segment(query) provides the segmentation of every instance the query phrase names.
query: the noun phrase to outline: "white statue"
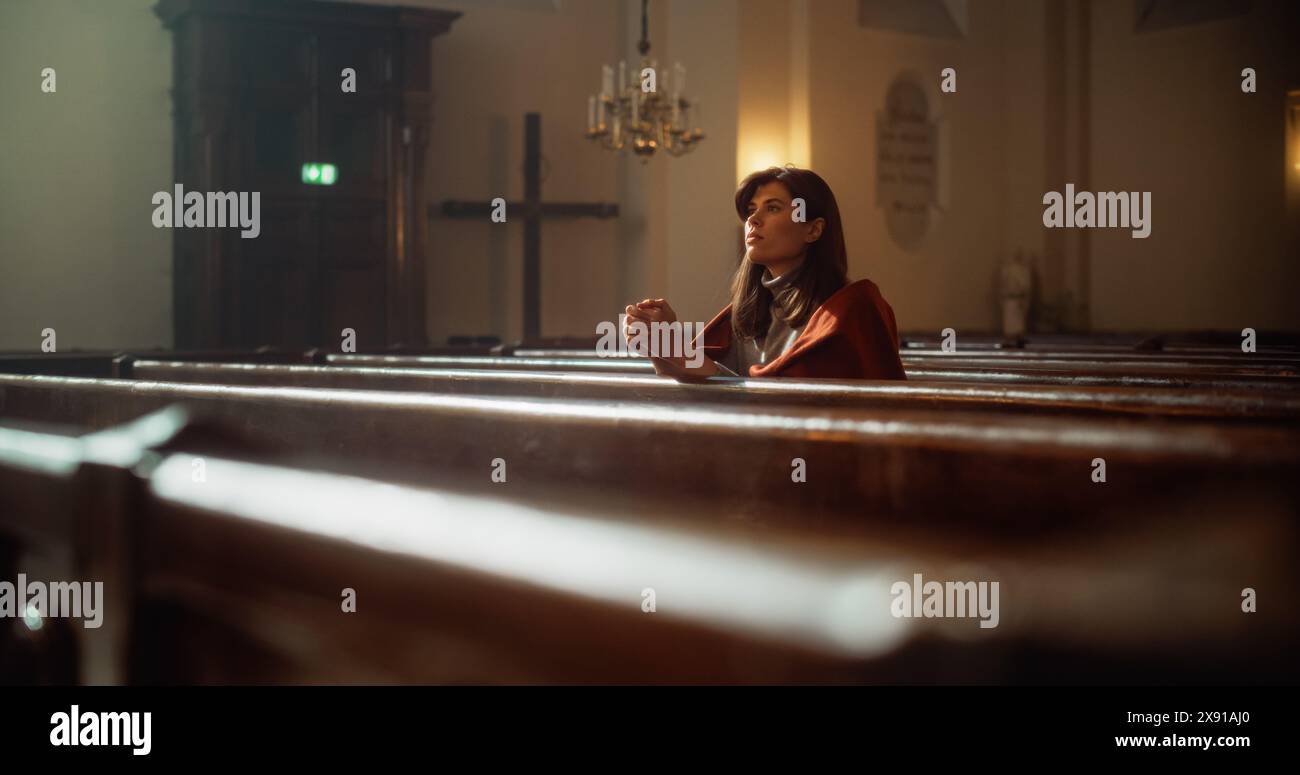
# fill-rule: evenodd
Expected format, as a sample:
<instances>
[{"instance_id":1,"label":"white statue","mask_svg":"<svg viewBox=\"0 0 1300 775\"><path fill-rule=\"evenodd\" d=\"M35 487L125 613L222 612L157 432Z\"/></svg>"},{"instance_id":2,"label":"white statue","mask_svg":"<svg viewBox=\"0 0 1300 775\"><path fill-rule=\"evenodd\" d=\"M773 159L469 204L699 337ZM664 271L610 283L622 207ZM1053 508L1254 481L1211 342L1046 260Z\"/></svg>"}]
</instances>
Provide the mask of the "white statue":
<instances>
[{"instance_id":1,"label":"white statue","mask_svg":"<svg viewBox=\"0 0 1300 775\"><path fill-rule=\"evenodd\" d=\"M1017 250L1014 259L1003 263L1001 270L1000 295L1002 306L1002 324L1004 336L1009 338L1024 335L1026 328L1026 323L1032 287L1032 277L1030 268L1025 264L1022 252Z\"/></svg>"}]
</instances>

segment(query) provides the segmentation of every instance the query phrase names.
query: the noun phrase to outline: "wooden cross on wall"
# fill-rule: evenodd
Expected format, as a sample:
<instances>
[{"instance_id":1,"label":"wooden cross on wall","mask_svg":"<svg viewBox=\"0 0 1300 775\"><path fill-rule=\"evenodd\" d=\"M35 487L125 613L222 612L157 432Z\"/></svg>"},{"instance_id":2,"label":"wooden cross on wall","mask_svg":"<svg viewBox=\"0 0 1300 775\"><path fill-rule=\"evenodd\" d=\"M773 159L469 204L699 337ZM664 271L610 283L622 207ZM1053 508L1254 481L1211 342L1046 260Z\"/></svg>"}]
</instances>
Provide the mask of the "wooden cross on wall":
<instances>
[{"instance_id":1,"label":"wooden cross on wall","mask_svg":"<svg viewBox=\"0 0 1300 775\"><path fill-rule=\"evenodd\" d=\"M540 338L540 281L541 223L543 219L558 218L595 217L603 219L619 216L619 205L612 203L545 203L541 201L541 168L540 113L526 113L525 118L525 135L524 202L506 202L507 217L522 212L524 217L523 306L524 339ZM490 219L493 208L491 202L475 202L456 200L447 200L442 203L442 213L445 217Z\"/></svg>"}]
</instances>

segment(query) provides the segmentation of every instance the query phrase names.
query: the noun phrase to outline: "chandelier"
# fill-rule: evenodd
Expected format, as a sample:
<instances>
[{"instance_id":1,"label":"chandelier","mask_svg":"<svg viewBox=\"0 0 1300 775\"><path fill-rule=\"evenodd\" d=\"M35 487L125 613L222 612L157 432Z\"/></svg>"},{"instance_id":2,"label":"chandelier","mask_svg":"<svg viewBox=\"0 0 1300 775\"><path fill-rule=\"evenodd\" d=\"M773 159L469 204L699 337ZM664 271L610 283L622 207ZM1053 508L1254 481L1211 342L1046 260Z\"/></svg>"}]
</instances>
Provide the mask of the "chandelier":
<instances>
[{"instance_id":1,"label":"chandelier","mask_svg":"<svg viewBox=\"0 0 1300 775\"><path fill-rule=\"evenodd\" d=\"M661 148L673 156L680 156L692 150L705 136L698 125L700 114L699 103L687 100L683 94L686 70L680 63L675 64L670 79L667 67L660 71L657 61L646 59L651 46L648 37L647 0L642 0L641 33L638 49L641 56L640 65L629 82L625 60L619 62L616 82L614 70L610 65L602 65L602 88L599 96L589 96L586 137L608 150L620 151L629 146L644 164Z\"/></svg>"}]
</instances>

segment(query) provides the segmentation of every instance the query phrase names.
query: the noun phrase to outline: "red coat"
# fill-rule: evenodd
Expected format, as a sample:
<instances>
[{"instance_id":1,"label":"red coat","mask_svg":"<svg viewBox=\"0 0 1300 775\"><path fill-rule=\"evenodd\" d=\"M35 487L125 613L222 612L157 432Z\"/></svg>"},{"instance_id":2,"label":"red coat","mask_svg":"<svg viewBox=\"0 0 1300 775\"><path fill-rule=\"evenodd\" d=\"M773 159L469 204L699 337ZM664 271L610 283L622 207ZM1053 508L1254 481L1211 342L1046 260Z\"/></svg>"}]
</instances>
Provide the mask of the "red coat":
<instances>
[{"instance_id":1,"label":"red coat","mask_svg":"<svg viewBox=\"0 0 1300 775\"><path fill-rule=\"evenodd\" d=\"M874 283L865 279L847 285L834 294L811 315L801 333L787 352L768 364L749 366L749 376L836 379L907 379L899 355L899 345L894 313ZM731 310L730 304L706 325L702 335L704 354L716 360L721 359L732 345Z\"/></svg>"}]
</instances>

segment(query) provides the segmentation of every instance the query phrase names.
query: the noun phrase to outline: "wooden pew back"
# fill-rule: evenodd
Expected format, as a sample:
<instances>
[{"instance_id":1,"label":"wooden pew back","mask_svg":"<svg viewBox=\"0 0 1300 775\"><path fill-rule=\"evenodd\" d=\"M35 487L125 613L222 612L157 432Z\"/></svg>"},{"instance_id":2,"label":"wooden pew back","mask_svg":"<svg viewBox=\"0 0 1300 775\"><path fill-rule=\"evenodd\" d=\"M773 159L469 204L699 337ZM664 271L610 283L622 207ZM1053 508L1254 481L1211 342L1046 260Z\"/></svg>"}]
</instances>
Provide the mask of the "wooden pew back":
<instances>
[{"instance_id":1,"label":"wooden pew back","mask_svg":"<svg viewBox=\"0 0 1300 775\"><path fill-rule=\"evenodd\" d=\"M1017 416L901 410L830 410L801 407L732 407L550 400L321 389L246 387L0 375L0 410L8 417L57 420L103 429L180 401L245 434L265 436L284 448L347 460L384 478L419 482L442 476L490 489L495 460L508 464L510 489L561 483L616 498L622 493L647 496L695 494L717 503L717 518L835 530L879 531L881 516L902 524L919 519L961 530L975 521L1013 531L1049 531L1081 519L1102 519L1116 504L1158 500L1169 492L1218 491L1230 484L1253 482L1295 491L1300 449L1295 432L1282 428ZM1094 481L1100 460L1105 462L1105 482Z\"/></svg>"},{"instance_id":2,"label":"wooden pew back","mask_svg":"<svg viewBox=\"0 0 1300 775\"><path fill-rule=\"evenodd\" d=\"M778 405L862 409L912 409L932 411L994 411L1011 413L1208 419L1293 425L1300 422L1300 395L1283 392L1210 390L1172 390L1136 387L967 385L944 382L712 378L704 383L684 383L651 375L480 370L202 363L142 360L135 363L130 376L141 381L408 391L466 395L564 399L767 406Z\"/></svg>"},{"instance_id":3,"label":"wooden pew back","mask_svg":"<svg viewBox=\"0 0 1300 775\"><path fill-rule=\"evenodd\" d=\"M706 527L701 519L652 524L545 501L527 504L232 459L203 452L203 438L176 440L177 413L169 412L128 429L68 444L0 431L0 477L35 478L22 497L0 489L6 507L50 506L53 491L40 478L67 477L74 457L112 476L67 479L81 502L105 505L130 519L106 521L98 511L74 509L69 523L130 549L121 587L105 615L129 636L123 645L98 630L81 636L83 659L102 649L132 656L120 682L165 683L401 682L406 683L794 683L1178 680L1214 678L1266 683L1294 679L1297 615L1283 605L1246 622L1232 600L1244 574L1265 591L1295 586L1294 525L1281 503L1243 491L1229 502L1168 503L1155 531L1130 525L1031 546L937 540L829 542L797 532L752 533ZM898 582L928 578L997 581L1001 591L997 627L981 628L974 616L937 619L893 616ZM17 511L0 510L0 534L12 535ZM348 591L355 593L355 612L341 605ZM204 460L204 478L195 478L194 459ZM705 504L682 502L684 517Z\"/></svg>"}]
</instances>

